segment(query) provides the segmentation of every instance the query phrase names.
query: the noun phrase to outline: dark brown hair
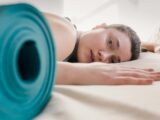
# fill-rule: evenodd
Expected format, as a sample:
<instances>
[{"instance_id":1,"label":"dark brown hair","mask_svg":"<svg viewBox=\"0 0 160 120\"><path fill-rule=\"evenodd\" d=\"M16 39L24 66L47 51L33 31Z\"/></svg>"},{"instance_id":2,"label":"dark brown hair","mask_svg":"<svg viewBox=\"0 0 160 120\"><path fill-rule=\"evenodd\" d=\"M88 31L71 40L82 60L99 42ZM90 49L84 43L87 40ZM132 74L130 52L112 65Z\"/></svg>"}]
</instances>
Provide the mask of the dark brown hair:
<instances>
[{"instance_id":1,"label":"dark brown hair","mask_svg":"<svg viewBox=\"0 0 160 120\"><path fill-rule=\"evenodd\" d=\"M134 30L128 26L121 24L114 24L106 26L106 28L113 28L122 32L126 34L129 38L131 42L131 54L132 52L131 59L129 60L133 60L138 59L138 58L140 54L140 46L141 44L140 39Z\"/></svg>"}]
</instances>

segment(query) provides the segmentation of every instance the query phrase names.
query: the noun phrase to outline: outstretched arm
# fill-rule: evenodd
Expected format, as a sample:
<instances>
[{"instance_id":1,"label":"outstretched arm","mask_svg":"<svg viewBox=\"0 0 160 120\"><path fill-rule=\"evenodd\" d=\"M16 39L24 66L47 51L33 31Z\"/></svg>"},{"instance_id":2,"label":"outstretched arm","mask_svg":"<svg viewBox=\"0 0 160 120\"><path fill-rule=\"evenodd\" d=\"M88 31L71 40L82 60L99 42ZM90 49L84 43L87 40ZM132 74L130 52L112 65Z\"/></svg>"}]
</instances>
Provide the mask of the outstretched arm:
<instances>
[{"instance_id":1,"label":"outstretched arm","mask_svg":"<svg viewBox=\"0 0 160 120\"><path fill-rule=\"evenodd\" d=\"M135 84L139 85L146 84L152 84L154 81L159 80L160 80L160 72L155 72L151 69L142 69L124 66L121 66L117 64L110 64L94 62L95 63L74 63L62 62L58 62L57 74L56 84L65 84L84 85L91 85L89 84L96 85L114 85L131 84Z\"/></svg>"},{"instance_id":2,"label":"outstretched arm","mask_svg":"<svg viewBox=\"0 0 160 120\"><path fill-rule=\"evenodd\" d=\"M73 75L77 72L74 71L74 65L72 63L66 62L59 62L58 60L57 65L57 71L56 80L56 84L74 84L73 81L74 83L74 79L75 75Z\"/></svg>"},{"instance_id":3,"label":"outstretched arm","mask_svg":"<svg viewBox=\"0 0 160 120\"><path fill-rule=\"evenodd\" d=\"M160 44L158 44L155 42L142 42L141 45L142 52L149 51L149 52L160 53Z\"/></svg>"}]
</instances>

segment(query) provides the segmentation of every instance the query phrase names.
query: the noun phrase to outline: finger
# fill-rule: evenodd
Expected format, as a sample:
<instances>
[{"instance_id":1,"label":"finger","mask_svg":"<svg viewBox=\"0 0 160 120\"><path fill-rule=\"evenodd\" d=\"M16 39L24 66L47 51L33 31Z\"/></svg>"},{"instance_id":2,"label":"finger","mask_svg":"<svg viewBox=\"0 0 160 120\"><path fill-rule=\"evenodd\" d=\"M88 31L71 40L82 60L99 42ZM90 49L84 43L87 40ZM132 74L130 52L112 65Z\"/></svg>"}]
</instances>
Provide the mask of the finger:
<instances>
[{"instance_id":1,"label":"finger","mask_svg":"<svg viewBox=\"0 0 160 120\"><path fill-rule=\"evenodd\" d=\"M141 70L150 71L154 71L154 69L150 68L145 68Z\"/></svg>"},{"instance_id":2,"label":"finger","mask_svg":"<svg viewBox=\"0 0 160 120\"><path fill-rule=\"evenodd\" d=\"M147 71L151 72L155 70L151 68L131 68L132 71L133 69L136 70Z\"/></svg>"},{"instance_id":3,"label":"finger","mask_svg":"<svg viewBox=\"0 0 160 120\"><path fill-rule=\"evenodd\" d=\"M133 70L139 70L150 71L154 71L154 69L152 68L141 68L135 67L125 66L121 66L121 68Z\"/></svg>"},{"instance_id":4,"label":"finger","mask_svg":"<svg viewBox=\"0 0 160 120\"><path fill-rule=\"evenodd\" d=\"M119 85L124 85L122 84L129 85L148 85L152 84L154 80L152 79L139 78L131 77L119 77L117 80Z\"/></svg>"},{"instance_id":5,"label":"finger","mask_svg":"<svg viewBox=\"0 0 160 120\"><path fill-rule=\"evenodd\" d=\"M149 69L148 69L148 71L145 71L145 70L140 70L141 69L133 70L133 69L129 69L129 70L123 70L123 71L119 71L125 74L130 72L129 76L133 76L133 75L138 77L138 74L141 75L148 77L154 78L155 80L160 80L160 72L156 72ZM133 73L133 75L131 75ZM125 71L125 72L124 72ZM135 75L134 75L135 74Z\"/></svg>"},{"instance_id":6,"label":"finger","mask_svg":"<svg viewBox=\"0 0 160 120\"><path fill-rule=\"evenodd\" d=\"M141 69L124 69L126 70L120 70L124 72L124 71L127 72L137 72L146 74L153 73L154 73L154 71L150 69L145 69L147 70Z\"/></svg>"},{"instance_id":7,"label":"finger","mask_svg":"<svg viewBox=\"0 0 160 120\"><path fill-rule=\"evenodd\" d=\"M125 71L127 72L121 71L117 73L119 76L124 77L128 77L141 78L154 79L155 80L156 79L156 75L151 74L146 72L147 73L143 72L131 71Z\"/></svg>"},{"instance_id":8,"label":"finger","mask_svg":"<svg viewBox=\"0 0 160 120\"><path fill-rule=\"evenodd\" d=\"M134 71L132 70L139 71L147 71L151 72L155 70L152 68L141 68L129 66L119 65L118 68L115 64L111 65L117 68L117 70L122 70L127 71L125 70L129 71L128 70Z\"/></svg>"},{"instance_id":9,"label":"finger","mask_svg":"<svg viewBox=\"0 0 160 120\"><path fill-rule=\"evenodd\" d=\"M154 78L156 81L160 81L160 73L158 72L154 72L156 73L151 73Z\"/></svg>"},{"instance_id":10,"label":"finger","mask_svg":"<svg viewBox=\"0 0 160 120\"><path fill-rule=\"evenodd\" d=\"M153 74L160 75L160 72L150 72Z\"/></svg>"}]
</instances>

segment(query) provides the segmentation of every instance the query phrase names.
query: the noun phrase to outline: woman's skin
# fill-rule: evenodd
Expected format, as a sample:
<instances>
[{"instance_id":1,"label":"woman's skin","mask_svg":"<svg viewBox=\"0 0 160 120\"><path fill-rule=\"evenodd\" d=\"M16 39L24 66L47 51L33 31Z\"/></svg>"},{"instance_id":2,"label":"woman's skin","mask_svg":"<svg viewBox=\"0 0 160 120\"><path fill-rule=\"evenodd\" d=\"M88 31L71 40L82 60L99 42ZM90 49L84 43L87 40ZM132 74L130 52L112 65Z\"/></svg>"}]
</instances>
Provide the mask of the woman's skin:
<instances>
[{"instance_id":1,"label":"woman's skin","mask_svg":"<svg viewBox=\"0 0 160 120\"><path fill-rule=\"evenodd\" d=\"M147 52L147 51L156 53L160 53L160 44L158 44L154 42L146 41L148 42L144 42L141 44L142 50Z\"/></svg>"},{"instance_id":2,"label":"woman's skin","mask_svg":"<svg viewBox=\"0 0 160 120\"><path fill-rule=\"evenodd\" d=\"M76 84L85 85L93 84L95 85L99 84L104 85L113 85L132 84L134 85L151 84L155 81L160 79L160 72L156 72L152 69L142 69L125 66L121 66L116 64L107 64L110 63L115 63L120 62L129 61L131 57L131 44L128 36L125 34L112 28L105 29L106 24L102 24L95 27L92 30L84 32L76 30L72 24L67 20L62 17L53 14L43 13L48 21L54 36L55 43L57 51L57 69L56 84ZM66 58L71 54L74 49L77 39L79 42L77 53L78 63L74 63L64 62L62 61Z\"/></svg>"},{"instance_id":3,"label":"woman's skin","mask_svg":"<svg viewBox=\"0 0 160 120\"><path fill-rule=\"evenodd\" d=\"M124 33L112 28L107 29L103 27L106 24L102 24L100 28L100 26L90 31L82 33L81 34L79 42L78 51L78 61L86 63L95 62L114 63L128 61L131 59L131 43L128 36ZM125 51L124 49L125 47Z\"/></svg>"}]
</instances>

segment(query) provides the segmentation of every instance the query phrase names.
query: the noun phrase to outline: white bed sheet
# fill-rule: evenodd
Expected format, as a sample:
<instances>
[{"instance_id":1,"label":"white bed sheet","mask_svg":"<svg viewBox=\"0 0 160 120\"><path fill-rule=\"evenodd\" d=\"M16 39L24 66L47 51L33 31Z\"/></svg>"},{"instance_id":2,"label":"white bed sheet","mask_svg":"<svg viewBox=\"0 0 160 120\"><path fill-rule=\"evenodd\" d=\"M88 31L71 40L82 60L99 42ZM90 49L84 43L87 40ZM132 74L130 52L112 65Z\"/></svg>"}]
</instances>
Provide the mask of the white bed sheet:
<instances>
[{"instance_id":1,"label":"white bed sheet","mask_svg":"<svg viewBox=\"0 0 160 120\"><path fill-rule=\"evenodd\" d=\"M47 106L41 114L34 119L39 120L160 120L160 82L156 82L152 85L140 85L142 86L134 85L109 86L107 85L82 86L62 85L56 85L54 90L52 93L52 98ZM160 72L160 54L146 53L142 53L139 59L134 61L122 63L121 64L138 67L145 68L153 68Z\"/></svg>"}]
</instances>

